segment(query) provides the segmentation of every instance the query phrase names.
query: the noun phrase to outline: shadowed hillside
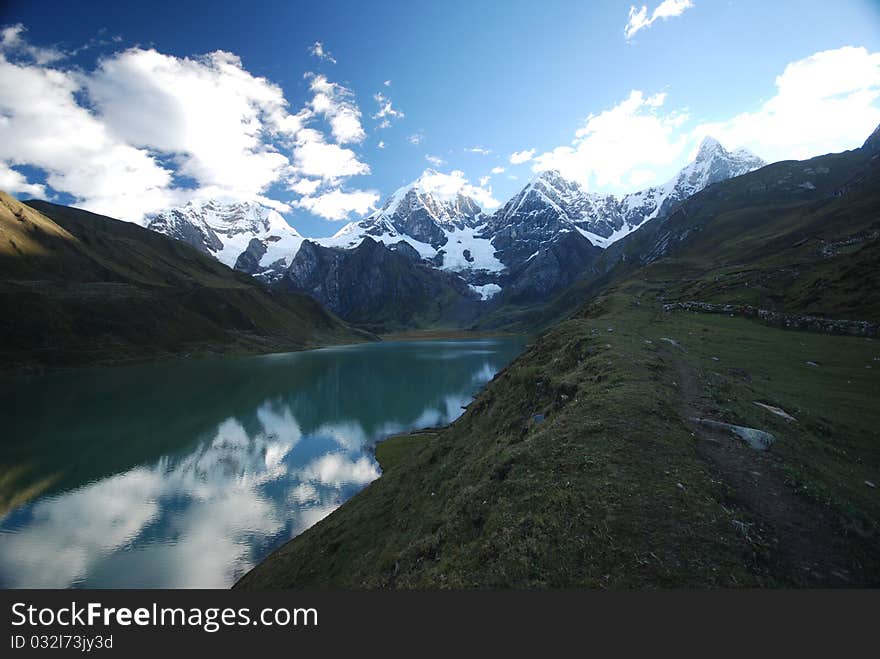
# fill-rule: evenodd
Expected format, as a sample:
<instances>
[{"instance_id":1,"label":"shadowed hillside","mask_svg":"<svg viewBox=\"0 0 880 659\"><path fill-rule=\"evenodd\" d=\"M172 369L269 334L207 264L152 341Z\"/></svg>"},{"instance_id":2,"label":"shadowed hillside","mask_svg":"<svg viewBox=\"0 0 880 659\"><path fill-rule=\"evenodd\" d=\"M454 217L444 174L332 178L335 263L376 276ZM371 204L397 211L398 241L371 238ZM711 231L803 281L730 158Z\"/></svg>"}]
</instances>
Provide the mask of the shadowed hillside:
<instances>
[{"instance_id":1,"label":"shadowed hillside","mask_svg":"<svg viewBox=\"0 0 880 659\"><path fill-rule=\"evenodd\" d=\"M0 301L6 311L0 319L0 368L52 367L210 352L262 352L299 349L326 344L364 340L370 336L351 329L306 296L270 293L248 276L232 270L184 244L135 225L75 209L43 202L22 203L0 192Z\"/></svg>"}]
</instances>

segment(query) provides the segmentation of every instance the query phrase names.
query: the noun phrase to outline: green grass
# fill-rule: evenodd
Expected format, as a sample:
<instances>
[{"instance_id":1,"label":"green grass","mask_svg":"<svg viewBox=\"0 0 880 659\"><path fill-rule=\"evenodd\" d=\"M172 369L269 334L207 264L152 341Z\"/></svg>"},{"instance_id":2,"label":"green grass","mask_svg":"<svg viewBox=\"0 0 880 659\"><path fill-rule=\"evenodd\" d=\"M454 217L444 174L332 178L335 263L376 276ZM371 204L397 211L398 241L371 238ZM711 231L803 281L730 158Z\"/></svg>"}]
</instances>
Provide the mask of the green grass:
<instances>
[{"instance_id":1,"label":"green grass","mask_svg":"<svg viewBox=\"0 0 880 659\"><path fill-rule=\"evenodd\" d=\"M387 472L402 462L418 449L424 446L427 441L436 435L438 431L428 430L405 434L395 435L381 441L376 445L375 455L383 472Z\"/></svg>"},{"instance_id":2,"label":"green grass","mask_svg":"<svg viewBox=\"0 0 880 659\"><path fill-rule=\"evenodd\" d=\"M306 296L268 291L248 275L231 269L190 246L135 225L75 209L36 201L31 208L0 192L0 309L0 370L22 370L132 361L198 354L275 352L376 339L371 334L351 328Z\"/></svg>"},{"instance_id":3,"label":"green grass","mask_svg":"<svg viewBox=\"0 0 880 659\"><path fill-rule=\"evenodd\" d=\"M595 270L543 305L499 308L476 324L480 328L550 328L531 348L492 381L456 423L413 448L409 439L386 447L392 456L386 474L327 518L271 555L240 581L241 588L316 586L413 588L504 587L673 587L869 585L880 584L880 491L868 484L880 484L880 350L875 340L781 330L742 318L662 311L663 302L690 300L747 304L787 312L876 322L880 317L880 245L877 241L880 169L869 148L797 162L783 162L710 187L681 204L667 219L651 222L605 251ZM695 415L769 431L778 439L770 451L760 454L728 434L709 432L688 420ZM792 423L770 413L754 402L780 406L798 419ZM840 242L847 248L828 254L825 246Z\"/></svg>"},{"instance_id":4,"label":"green grass","mask_svg":"<svg viewBox=\"0 0 880 659\"><path fill-rule=\"evenodd\" d=\"M712 464L703 457L683 407L681 368L691 369L700 384L698 397L716 419L761 428L777 434L778 442L760 464L784 480L792 495L841 517L860 536L841 540L864 583L878 583L876 520L880 518L877 490L863 484L880 476L876 369L866 369L876 355L878 343L861 339L787 332L741 318L662 312L650 286L635 283L551 330L482 392L459 421L428 439L407 436L386 447L384 476L323 521L276 552L243 579L242 587L329 585L352 587L571 587L777 586L808 584L791 565L779 565L771 532L744 534L738 522L754 523L749 509L739 505ZM799 418L796 424L787 423L754 405L756 400L779 405ZM748 454L751 450L731 439L729 450ZM673 338L684 350L675 349L662 338ZM820 360L820 368L805 366L807 360ZM534 423L535 414L546 415L544 423Z\"/></svg>"}]
</instances>

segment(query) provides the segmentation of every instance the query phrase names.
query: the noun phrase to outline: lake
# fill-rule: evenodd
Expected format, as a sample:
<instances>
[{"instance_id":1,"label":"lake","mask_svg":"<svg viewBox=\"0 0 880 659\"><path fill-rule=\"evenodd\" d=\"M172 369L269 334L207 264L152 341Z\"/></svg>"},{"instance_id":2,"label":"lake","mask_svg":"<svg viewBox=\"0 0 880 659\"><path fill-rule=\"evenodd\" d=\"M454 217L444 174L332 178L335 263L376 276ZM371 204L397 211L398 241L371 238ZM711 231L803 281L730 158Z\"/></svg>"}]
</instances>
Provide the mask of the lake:
<instances>
[{"instance_id":1,"label":"lake","mask_svg":"<svg viewBox=\"0 0 880 659\"><path fill-rule=\"evenodd\" d=\"M272 550L316 523L381 474L372 450L378 440L398 432L446 424L457 418L478 390L525 348L524 338L387 342L263 356L208 358L66 372L47 375L0 377L0 410L4 416L0 452L0 587L77 587L140 588L227 587Z\"/></svg>"}]
</instances>

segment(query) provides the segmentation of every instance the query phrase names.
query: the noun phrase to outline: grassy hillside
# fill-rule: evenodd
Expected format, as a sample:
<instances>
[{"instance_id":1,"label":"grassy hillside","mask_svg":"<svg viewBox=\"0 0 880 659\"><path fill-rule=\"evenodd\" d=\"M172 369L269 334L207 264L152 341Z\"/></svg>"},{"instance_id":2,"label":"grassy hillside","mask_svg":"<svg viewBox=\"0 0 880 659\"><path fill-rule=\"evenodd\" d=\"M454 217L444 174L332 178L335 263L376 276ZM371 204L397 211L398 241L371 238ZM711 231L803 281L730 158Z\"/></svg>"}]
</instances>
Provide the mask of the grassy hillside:
<instances>
[{"instance_id":1,"label":"grassy hillside","mask_svg":"<svg viewBox=\"0 0 880 659\"><path fill-rule=\"evenodd\" d=\"M880 484L880 413L875 393L880 389L880 350L874 340L790 332L741 318L659 312L658 287L634 283L553 329L487 387L460 420L442 432L401 438L378 452L388 470L381 478L316 526L284 546L242 579L238 587L256 588L325 585L352 587L613 587L845 585L880 584L880 497L874 484ZM689 422L690 417L704 417L770 431L778 441L767 453L756 452L736 437ZM754 403L777 405L798 420L789 422Z\"/></svg>"},{"instance_id":2,"label":"grassy hillside","mask_svg":"<svg viewBox=\"0 0 880 659\"><path fill-rule=\"evenodd\" d=\"M739 317L663 311L665 302L688 300L749 304L794 313L877 322L879 183L877 150L867 148L801 163L781 163L712 187L685 202L667 221L639 230L606 255L604 275L582 280L548 305L518 310L517 322L542 324L563 316L578 302L581 310L553 326L533 347L495 378L454 425L437 433L396 438L378 452L387 470L381 478L321 522L274 553L242 579L238 587L256 588L322 585L353 587L471 587L880 586L880 344L877 339L791 331ZM692 420L700 418L763 430L777 439L768 452L756 451L734 434Z\"/></svg>"},{"instance_id":3,"label":"grassy hillside","mask_svg":"<svg viewBox=\"0 0 880 659\"><path fill-rule=\"evenodd\" d=\"M870 139L863 148L808 160L776 163L746 175L713 185L685 201L665 221L651 222L610 247L594 266L569 288L542 305L504 306L479 321L477 327L514 329L547 328L568 316L583 303L611 284L631 276L647 265L653 278L669 282L668 299L749 304L771 310L857 320L880 321L880 157L880 137Z\"/></svg>"},{"instance_id":4,"label":"grassy hillside","mask_svg":"<svg viewBox=\"0 0 880 659\"><path fill-rule=\"evenodd\" d=\"M368 335L353 330L306 296L268 292L248 276L232 270L184 244L134 225L75 209L36 201L30 207L0 192L0 304L5 311L0 318L0 369L52 367L207 352L258 352L299 349L324 344L364 340Z\"/></svg>"}]
</instances>

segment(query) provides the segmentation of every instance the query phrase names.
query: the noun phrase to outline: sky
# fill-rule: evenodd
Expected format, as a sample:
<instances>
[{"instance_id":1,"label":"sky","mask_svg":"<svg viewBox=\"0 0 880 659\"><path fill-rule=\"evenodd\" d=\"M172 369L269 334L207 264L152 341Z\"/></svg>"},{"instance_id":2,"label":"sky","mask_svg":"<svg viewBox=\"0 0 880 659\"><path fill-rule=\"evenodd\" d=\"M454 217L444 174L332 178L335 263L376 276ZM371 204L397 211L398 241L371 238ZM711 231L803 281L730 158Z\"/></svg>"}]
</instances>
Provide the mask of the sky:
<instances>
[{"instance_id":1,"label":"sky","mask_svg":"<svg viewBox=\"0 0 880 659\"><path fill-rule=\"evenodd\" d=\"M165 2L0 0L0 188L20 198L45 198L131 221L196 199L253 200L276 209L305 236L327 236L382 204L386 197L430 168L438 173L427 178L440 194L467 193L488 211L505 202L542 170L556 169L593 192L621 194L664 182L692 158L702 138L710 134L728 148L747 148L769 162L857 148L880 121L880 0L651 0L645 4L607 0L384 2L199 1Z\"/></svg>"}]
</instances>

